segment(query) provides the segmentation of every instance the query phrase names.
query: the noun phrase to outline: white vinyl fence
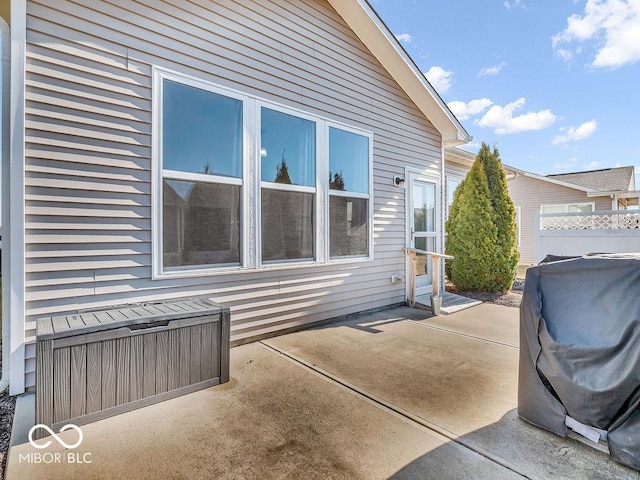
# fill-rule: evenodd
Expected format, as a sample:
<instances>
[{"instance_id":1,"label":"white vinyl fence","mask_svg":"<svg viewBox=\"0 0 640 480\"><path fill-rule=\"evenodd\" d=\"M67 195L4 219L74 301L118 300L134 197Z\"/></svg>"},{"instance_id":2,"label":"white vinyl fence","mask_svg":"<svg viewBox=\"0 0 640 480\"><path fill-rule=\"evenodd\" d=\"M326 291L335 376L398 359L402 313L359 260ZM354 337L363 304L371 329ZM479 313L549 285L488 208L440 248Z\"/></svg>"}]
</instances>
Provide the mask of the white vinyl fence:
<instances>
[{"instance_id":1,"label":"white vinyl fence","mask_svg":"<svg viewBox=\"0 0 640 480\"><path fill-rule=\"evenodd\" d=\"M536 252L536 258L539 263L547 254L569 256L577 256L592 253L623 253L640 252L640 212L623 210L619 211L601 211L581 213L554 214L538 214L537 219Z\"/></svg>"}]
</instances>

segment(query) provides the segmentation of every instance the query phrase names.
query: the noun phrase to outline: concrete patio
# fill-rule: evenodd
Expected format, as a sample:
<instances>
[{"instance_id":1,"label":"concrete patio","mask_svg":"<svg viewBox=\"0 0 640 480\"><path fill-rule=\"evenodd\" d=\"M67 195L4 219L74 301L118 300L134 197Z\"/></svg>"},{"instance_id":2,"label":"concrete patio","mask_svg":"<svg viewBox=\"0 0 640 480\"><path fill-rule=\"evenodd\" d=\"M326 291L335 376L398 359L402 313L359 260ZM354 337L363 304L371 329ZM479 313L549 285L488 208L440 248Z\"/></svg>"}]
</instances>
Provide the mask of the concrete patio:
<instances>
[{"instance_id":1,"label":"concrete patio","mask_svg":"<svg viewBox=\"0 0 640 480\"><path fill-rule=\"evenodd\" d=\"M231 349L231 382L81 427L85 438L76 450L66 450L55 440L47 449L37 450L26 441L26 432L33 423L32 398L23 398L7 468L8 480L99 478L157 479L170 478L281 478L508 479L513 478L640 479L640 473L613 462L607 455L572 439L562 438L526 424L517 417L518 309L485 304L446 316L434 317L419 309L398 308ZM35 462L34 452L50 454L51 463ZM71 444L77 440L76 432L66 431L59 437Z\"/></svg>"}]
</instances>

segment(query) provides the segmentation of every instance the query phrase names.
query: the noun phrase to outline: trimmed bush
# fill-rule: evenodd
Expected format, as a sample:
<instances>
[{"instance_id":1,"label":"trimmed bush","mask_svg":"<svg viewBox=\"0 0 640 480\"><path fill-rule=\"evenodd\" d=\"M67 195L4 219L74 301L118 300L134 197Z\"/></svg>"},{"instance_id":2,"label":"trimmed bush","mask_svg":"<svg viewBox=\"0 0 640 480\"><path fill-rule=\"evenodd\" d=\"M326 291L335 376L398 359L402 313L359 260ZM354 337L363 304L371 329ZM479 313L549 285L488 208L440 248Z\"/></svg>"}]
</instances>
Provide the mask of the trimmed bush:
<instances>
[{"instance_id":1,"label":"trimmed bush","mask_svg":"<svg viewBox=\"0 0 640 480\"><path fill-rule=\"evenodd\" d=\"M505 174L496 148L492 151L484 142L466 179L457 188L446 226L447 237L446 246L446 253L456 257L447 263L446 272L449 279L461 290L506 291L511 287L516 275L518 259L515 209L508 193Z\"/></svg>"}]
</instances>

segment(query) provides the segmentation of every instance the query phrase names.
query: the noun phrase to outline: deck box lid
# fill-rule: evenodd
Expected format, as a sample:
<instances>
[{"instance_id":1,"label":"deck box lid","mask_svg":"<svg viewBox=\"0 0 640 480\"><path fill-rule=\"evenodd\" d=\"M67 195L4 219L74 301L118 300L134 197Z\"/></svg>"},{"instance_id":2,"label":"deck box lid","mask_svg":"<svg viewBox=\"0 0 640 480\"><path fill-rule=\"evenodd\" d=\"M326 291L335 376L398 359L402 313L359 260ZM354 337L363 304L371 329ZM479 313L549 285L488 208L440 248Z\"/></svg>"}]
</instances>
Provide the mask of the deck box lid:
<instances>
[{"instance_id":1,"label":"deck box lid","mask_svg":"<svg viewBox=\"0 0 640 480\"><path fill-rule=\"evenodd\" d=\"M141 328L166 324L172 320L215 315L229 311L228 307L222 306L206 298L192 298L188 299L180 299L122 305L96 310L80 311L76 314L41 318L37 320L37 326L36 330L37 340L47 340L109 330L127 326Z\"/></svg>"}]
</instances>

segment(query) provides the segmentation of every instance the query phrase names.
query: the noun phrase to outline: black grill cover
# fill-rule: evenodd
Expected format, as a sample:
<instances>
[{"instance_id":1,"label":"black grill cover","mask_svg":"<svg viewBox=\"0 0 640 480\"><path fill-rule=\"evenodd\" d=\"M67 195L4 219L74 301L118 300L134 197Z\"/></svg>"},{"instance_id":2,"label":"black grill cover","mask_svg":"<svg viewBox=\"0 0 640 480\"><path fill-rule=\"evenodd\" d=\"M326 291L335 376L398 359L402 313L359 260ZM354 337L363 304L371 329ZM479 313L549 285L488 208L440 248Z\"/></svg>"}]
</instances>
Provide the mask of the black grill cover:
<instances>
[{"instance_id":1,"label":"black grill cover","mask_svg":"<svg viewBox=\"0 0 640 480\"><path fill-rule=\"evenodd\" d=\"M563 436L567 435L566 415L585 425L607 431L611 456L623 464L640 469L640 255L599 255L540 265L527 271L520 313L520 359L518 413L525 420Z\"/></svg>"}]
</instances>

